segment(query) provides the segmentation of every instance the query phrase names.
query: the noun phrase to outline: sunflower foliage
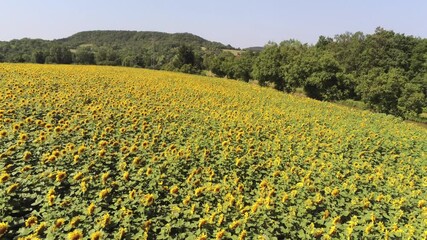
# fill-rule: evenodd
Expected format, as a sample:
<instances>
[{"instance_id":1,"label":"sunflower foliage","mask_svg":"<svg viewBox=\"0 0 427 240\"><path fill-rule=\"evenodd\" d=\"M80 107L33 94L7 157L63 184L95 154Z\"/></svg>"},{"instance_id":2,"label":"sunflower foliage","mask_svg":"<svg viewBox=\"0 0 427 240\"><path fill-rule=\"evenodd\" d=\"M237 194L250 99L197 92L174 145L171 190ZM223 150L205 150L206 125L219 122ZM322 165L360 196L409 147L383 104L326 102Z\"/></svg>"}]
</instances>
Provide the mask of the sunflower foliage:
<instances>
[{"instance_id":1,"label":"sunflower foliage","mask_svg":"<svg viewBox=\"0 0 427 240\"><path fill-rule=\"evenodd\" d=\"M362 111L286 94L242 82L159 71L110 67L0 64L0 238L13 239L271 239L422 239L427 237L427 133L424 129L390 116Z\"/></svg>"}]
</instances>

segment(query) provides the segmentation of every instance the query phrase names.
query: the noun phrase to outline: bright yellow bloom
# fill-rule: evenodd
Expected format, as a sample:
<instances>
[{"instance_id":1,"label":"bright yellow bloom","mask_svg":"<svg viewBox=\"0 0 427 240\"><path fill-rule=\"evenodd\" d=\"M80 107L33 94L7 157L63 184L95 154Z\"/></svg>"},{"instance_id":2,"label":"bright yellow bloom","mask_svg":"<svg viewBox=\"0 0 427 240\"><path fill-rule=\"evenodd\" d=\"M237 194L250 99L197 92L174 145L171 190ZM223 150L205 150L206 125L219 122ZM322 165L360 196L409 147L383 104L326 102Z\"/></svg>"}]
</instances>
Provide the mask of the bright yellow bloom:
<instances>
[{"instance_id":1,"label":"bright yellow bloom","mask_svg":"<svg viewBox=\"0 0 427 240\"><path fill-rule=\"evenodd\" d=\"M54 162L57 158L55 155L51 155L48 157L48 161L50 162Z\"/></svg>"},{"instance_id":2,"label":"bright yellow bloom","mask_svg":"<svg viewBox=\"0 0 427 240\"><path fill-rule=\"evenodd\" d=\"M80 180L83 175L83 173L82 172L78 172L74 175L73 179L76 181Z\"/></svg>"},{"instance_id":3,"label":"bright yellow bloom","mask_svg":"<svg viewBox=\"0 0 427 240\"><path fill-rule=\"evenodd\" d=\"M1 130L0 133L0 138L3 138L7 136L7 131L5 130Z\"/></svg>"},{"instance_id":4,"label":"bright yellow bloom","mask_svg":"<svg viewBox=\"0 0 427 240\"><path fill-rule=\"evenodd\" d=\"M205 219L203 218L199 220L198 227L201 228L209 222Z\"/></svg>"},{"instance_id":5,"label":"bright yellow bloom","mask_svg":"<svg viewBox=\"0 0 427 240\"><path fill-rule=\"evenodd\" d=\"M208 239L206 233L202 233L198 238L197 236L197 240L207 240Z\"/></svg>"},{"instance_id":6,"label":"bright yellow bloom","mask_svg":"<svg viewBox=\"0 0 427 240\"><path fill-rule=\"evenodd\" d=\"M133 165L139 165L141 162L141 158L137 157L135 157L132 162Z\"/></svg>"},{"instance_id":7,"label":"bright yellow bloom","mask_svg":"<svg viewBox=\"0 0 427 240\"><path fill-rule=\"evenodd\" d=\"M179 189L178 186L175 185L171 187L169 193L170 191L170 194L174 195L178 193Z\"/></svg>"},{"instance_id":8,"label":"bright yellow bloom","mask_svg":"<svg viewBox=\"0 0 427 240\"><path fill-rule=\"evenodd\" d=\"M10 177L10 175L8 173L4 172L0 175L0 183L3 183L7 181Z\"/></svg>"},{"instance_id":9,"label":"bright yellow bloom","mask_svg":"<svg viewBox=\"0 0 427 240\"><path fill-rule=\"evenodd\" d=\"M15 183L10 186L8 188L6 192L8 193L6 194L9 194L13 192L18 188L19 184L17 183Z\"/></svg>"},{"instance_id":10,"label":"bright yellow bloom","mask_svg":"<svg viewBox=\"0 0 427 240\"><path fill-rule=\"evenodd\" d=\"M66 172L64 171L58 171L56 177L56 181L59 182L63 181L66 176Z\"/></svg>"},{"instance_id":11,"label":"bright yellow bloom","mask_svg":"<svg viewBox=\"0 0 427 240\"><path fill-rule=\"evenodd\" d=\"M133 190L129 192L129 199L134 200L135 199L136 191L134 188Z\"/></svg>"},{"instance_id":12,"label":"bright yellow bloom","mask_svg":"<svg viewBox=\"0 0 427 240\"><path fill-rule=\"evenodd\" d=\"M75 229L77 230L75 230L72 232L68 233L68 240L78 240L83 239L83 234L81 230Z\"/></svg>"},{"instance_id":13,"label":"bright yellow bloom","mask_svg":"<svg viewBox=\"0 0 427 240\"><path fill-rule=\"evenodd\" d=\"M97 231L93 233L92 233L90 237L90 240L100 240L102 236L102 232L98 231Z\"/></svg>"},{"instance_id":14,"label":"bright yellow bloom","mask_svg":"<svg viewBox=\"0 0 427 240\"><path fill-rule=\"evenodd\" d=\"M111 222L111 218L109 214L110 213L107 213L103 215L99 223L100 223L101 227L104 228L108 226L108 224L109 226Z\"/></svg>"},{"instance_id":15,"label":"bright yellow bloom","mask_svg":"<svg viewBox=\"0 0 427 240\"><path fill-rule=\"evenodd\" d=\"M335 217L333 220L333 224L336 225L340 223L341 221L341 217L339 216Z\"/></svg>"},{"instance_id":16,"label":"bright yellow bloom","mask_svg":"<svg viewBox=\"0 0 427 240\"><path fill-rule=\"evenodd\" d=\"M26 161L28 161L32 156L31 152L27 151L25 151L23 155L23 159Z\"/></svg>"},{"instance_id":17,"label":"bright yellow bloom","mask_svg":"<svg viewBox=\"0 0 427 240\"><path fill-rule=\"evenodd\" d=\"M125 181L129 181L129 173L128 171L124 172L123 177L123 178Z\"/></svg>"},{"instance_id":18,"label":"bright yellow bloom","mask_svg":"<svg viewBox=\"0 0 427 240\"><path fill-rule=\"evenodd\" d=\"M93 215L95 208L96 207L94 203L93 202L88 206L87 211L88 215Z\"/></svg>"},{"instance_id":19,"label":"bright yellow bloom","mask_svg":"<svg viewBox=\"0 0 427 240\"><path fill-rule=\"evenodd\" d=\"M145 206L149 206L153 204L154 200L154 195L152 194L146 194L144 197L144 204Z\"/></svg>"},{"instance_id":20,"label":"bright yellow bloom","mask_svg":"<svg viewBox=\"0 0 427 240\"><path fill-rule=\"evenodd\" d=\"M55 223L55 228L59 228L64 225L65 221L65 219L64 218L60 218L56 220Z\"/></svg>"},{"instance_id":21,"label":"bright yellow bloom","mask_svg":"<svg viewBox=\"0 0 427 240\"><path fill-rule=\"evenodd\" d=\"M108 189L104 189L100 191L99 194L99 198L103 199L104 198L106 197L110 190Z\"/></svg>"},{"instance_id":22,"label":"bright yellow bloom","mask_svg":"<svg viewBox=\"0 0 427 240\"><path fill-rule=\"evenodd\" d=\"M6 222L0 222L0 237L4 235L7 231L9 227L8 223Z\"/></svg>"},{"instance_id":23,"label":"bright yellow bloom","mask_svg":"<svg viewBox=\"0 0 427 240\"><path fill-rule=\"evenodd\" d=\"M84 181L83 181L80 183L82 192L85 193L87 190L87 183Z\"/></svg>"},{"instance_id":24,"label":"bright yellow bloom","mask_svg":"<svg viewBox=\"0 0 427 240\"><path fill-rule=\"evenodd\" d=\"M333 197L334 196L335 197L339 195L340 191L338 190L340 189L334 188L331 193Z\"/></svg>"},{"instance_id":25,"label":"bright yellow bloom","mask_svg":"<svg viewBox=\"0 0 427 240\"><path fill-rule=\"evenodd\" d=\"M423 208L425 205L426 207L427 201L423 199L424 200L419 200L418 205L417 203L418 208Z\"/></svg>"},{"instance_id":26,"label":"bright yellow bloom","mask_svg":"<svg viewBox=\"0 0 427 240\"><path fill-rule=\"evenodd\" d=\"M73 228L75 228L80 221L81 221L81 217L80 216L76 216L72 218L70 222L70 226Z\"/></svg>"},{"instance_id":27,"label":"bright yellow bloom","mask_svg":"<svg viewBox=\"0 0 427 240\"><path fill-rule=\"evenodd\" d=\"M18 131L20 129L20 125L15 123L15 125L14 123L12 127L13 131L16 131L14 132Z\"/></svg>"},{"instance_id":28,"label":"bright yellow bloom","mask_svg":"<svg viewBox=\"0 0 427 240\"><path fill-rule=\"evenodd\" d=\"M230 222L229 228L231 229L235 229L236 228L241 224L239 220L237 220L233 221L231 224Z\"/></svg>"},{"instance_id":29,"label":"bright yellow bloom","mask_svg":"<svg viewBox=\"0 0 427 240\"><path fill-rule=\"evenodd\" d=\"M74 155L73 159L73 163L75 164L78 163L79 159L80 159L80 155Z\"/></svg>"},{"instance_id":30,"label":"bright yellow bloom","mask_svg":"<svg viewBox=\"0 0 427 240\"><path fill-rule=\"evenodd\" d=\"M83 145L79 147L78 150L78 154L82 154L86 149L87 148Z\"/></svg>"},{"instance_id":31,"label":"bright yellow bloom","mask_svg":"<svg viewBox=\"0 0 427 240\"><path fill-rule=\"evenodd\" d=\"M29 217L25 222L25 226L27 227L30 227L36 224L37 224L37 217L33 216Z\"/></svg>"},{"instance_id":32,"label":"bright yellow bloom","mask_svg":"<svg viewBox=\"0 0 427 240\"><path fill-rule=\"evenodd\" d=\"M102 184L105 185L108 178L110 174L109 172L106 172L102 174L101 179Z\"/></svg>"},{"instance_id":33,"label":"bright yellow bloom","mask_svg":"<svg viewBox=\"0 0 427 240\"><path fill-rule=\"evenodd\" d=\"M245 239L247 235L247 231L245 230L244 230L240 233L239 238L239 240L244 240Z\"/></svg>"},{"instance_id":34,"label":"bright yellow bloom","mask_svg":"<svg viewBox=\"0 0 427 240\"><path fill-rule=\"evenodd\" d=\"M219 240L223 238L225 234L225 230L223 229L222 229L216 233L216 240Z\"/></svg>"},{"instance_id":35,"label":"bright yellow bloom","mask_svg":"<svg viewBox=\"0 0 427 240\"><path fill-rule=\"evenodd\" d=\"M105 149L101 149L98 153L99 158L100 157L104 157L106 154L106 150Z\"/></svg>"},{"instance_id":36,"label":"bright yellow bloom","mask_svg":"<svg viewBox=\"0 0 427 240\"><path fill-rule=\"evenodd\" d=\"M109 143L107 142L108 141L102 140L98 143L99 147L102 147L100 148L107 147L105 146Z\"/></svg>"},{"instance_id":37,"label":"bright yellow bloom","mask_svg":"<svg viewBox=\"0 0 427 240\"><path fill-rule=\"evenodd\" d=\"M219 217L217 224L219 227L221 225L224 220L224 214L221 214Z\"/></svg>"},{"instance_id":38,"label":"bright yellow bloom","mask_svg":"<svg viewBox=\"0 0 427 240\"><path fill-rule=\"evenodd\" d=\"M124 238L127 231L127 229L122 227L121 226L116 236L116 239L120 239L119 240Z\"/></svg>"},{"instance_id":39,"label":"bright yellow bloom","mask_svg":"<svg viewBox=\"0 0 427 240\"><path fill-rule=\"evenodd\" d=\"M188 205L188 204L191 200L191 196L187 195L184 199L183 202L184 205Z\"/></svg>"},{"instance_id":40,"label":"bright yellow bloom","mask_svg":"<svg viewBox=\"0 0 427 240\"><path fill-rule=\"evenodd\" d=\"M35 231L36 236L37 235L40 235L46 230L47 226L46 222L41 222Z\"/></svg>"},{"instance_id":41,"label":"bright yellow bloom","mask_svg":"<svg viewBox=\"0 0 427 240\"><path fill-rule=\"evenodd\" d=\"M365 228L364 230L365 234L369 234L374 226L374 224L373 223L369 223Z\"/></svg>"}]
</instances>

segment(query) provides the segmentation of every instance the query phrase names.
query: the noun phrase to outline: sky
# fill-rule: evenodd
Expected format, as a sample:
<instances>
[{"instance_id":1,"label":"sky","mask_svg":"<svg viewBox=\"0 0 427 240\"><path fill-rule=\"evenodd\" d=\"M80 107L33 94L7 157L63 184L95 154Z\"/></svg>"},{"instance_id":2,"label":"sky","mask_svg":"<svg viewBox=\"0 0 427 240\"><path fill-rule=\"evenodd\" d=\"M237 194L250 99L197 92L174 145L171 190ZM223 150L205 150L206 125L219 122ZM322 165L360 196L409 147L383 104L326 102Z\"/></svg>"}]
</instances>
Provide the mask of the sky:
<instances>
[{"instance_id":1,"label":"sky","mask_svg":"<svg viewBox=\"0 0 427 240\"><path fill-rule=\"evenodd\" d=\"M30 38L55 39L64 38L81 31L94 30L121 30L156 31L172 33L179 32L189 32L209 40L231 45L238 48L264 45L270 41L278 42L291 39L297 39L304 43L315 43L320 35L332 37L340 33L361 31L367 34L373 33L378 26L401 33L418 37L427 38L427 0L208 0L55 0L0 0L0 41L7 41L26 37Z\"/></svg>"}]
</instances>

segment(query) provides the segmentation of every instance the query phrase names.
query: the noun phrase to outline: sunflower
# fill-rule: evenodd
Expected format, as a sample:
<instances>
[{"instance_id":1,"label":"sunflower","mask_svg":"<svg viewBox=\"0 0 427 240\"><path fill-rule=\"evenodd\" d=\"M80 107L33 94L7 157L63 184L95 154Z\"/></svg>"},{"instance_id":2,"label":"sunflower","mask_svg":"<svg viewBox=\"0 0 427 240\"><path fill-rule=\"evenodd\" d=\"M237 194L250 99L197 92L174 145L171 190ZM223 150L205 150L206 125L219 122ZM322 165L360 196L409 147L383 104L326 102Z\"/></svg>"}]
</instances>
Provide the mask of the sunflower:
<instances>
[{"instance_id":1,"label":"sunflower","mask_svg":"<svg viewBox=\"0 0 427 240\"><path fill-rule=\"evenodd\" d=\"M63 181L64 180L66 176L66 172L64 171L58 171L56 175L56 181L59 182Z\"/></svg>"},{"instance_id":2,"label":"sunflower","mask_svg":"<svg viewBox=\"0 0 427 240\"><path fill-rule=\"evenodd\" d=\"M4 172L0 175L0 183L3 183L7 181L10 177L10 175L8 173Z\"/></svg>"},{"instance_id":3,"label":"sunflower","mask_svg":"<svg viewBox=\"0 0 427 240\"><path fill-rule=\"evenodd\" d=\"M15 183L10 186L9 187L6 192L8 193L6 194L9 194L13 192L18 188L19 184L17 183Z\"/></svg>"},{"instance_id":4,"label":"sunflower","mask_svg":"<svg viewBox=\"0 0 427 240\"><path fill-rule=\"evenodd\" d=\"M99 222L102 228L108 227L106 226L110 225L111 221L111 217L110 217L109 213L107 213L103 215Z\"/></svg>"},{"instance_id":5,"label":"sunflower","mask_svg":"<svg viewBox=\"0 0 427 240\"><path fill-rule=\"evenodd\" d=\"M30 227L36 224L37 224L37 217L33 216L29 217L25 222L25 226L27 227Z\"/></svg>"},{"instance_id":6,"label":"sunflower","mask_svg":"<svg viewBox=\"0 0 427 240\"><path fill-rule=\"evenodd\" d=\"M9 227L8 223L6 222L0 222L0 237L4 235L7 231Z\"/></svg>"},{"instance_id":7,"label":"sunflower","mask_svg":"<svg viewBox=\"0 0 427 240\"><path fill-rule=\"evenodd\" d=\"M90 237L90 240L100 240L102 236L102 232L98 231L97 231L93 233L92 233Z\"/></svg>"},{"instance_id":8,"label":"sunflower","mask_svg":"<svg viewBox=\"0 0 427 240\"><path fill-rule=\"evenodd\" d=\"M75 230L72 232L68 233L68 235L67 235L69 240L78 240L83 239L83 234L81 230L75 229L77 230Z\"/></svg>"},{"instance_id":9,"label":"sunflower","mask_svg":"<svg viewBox=\"0 0 427 240\"><path fill-rule=\"evenodd\" d=\"M100 191L99 194L99 198L103 199L104 198L106 197L110 190L108 189L104 189Z\"/></svg>"},{"instance_id":10,"label":"sunflower","mask_svg":"<svg viewBox=\"0 0 427 240\"><path fill-rule=\"evenodd\" d=\"M93 215L95 208L96 207L94 203L93 202L87 207L87 211L88 215Z\"/></svg>"},{"instance_id":11,"label":"sunflower","mask_svg":"<svg viewBox=\"0 0 427 240\"><path fill-rule=\"evenodd\" d=\"M65 221L65 219L64 218L60 218L56 220L55 223L55 228L59 228L64 225Z\"/></svg>"}]
</instances>

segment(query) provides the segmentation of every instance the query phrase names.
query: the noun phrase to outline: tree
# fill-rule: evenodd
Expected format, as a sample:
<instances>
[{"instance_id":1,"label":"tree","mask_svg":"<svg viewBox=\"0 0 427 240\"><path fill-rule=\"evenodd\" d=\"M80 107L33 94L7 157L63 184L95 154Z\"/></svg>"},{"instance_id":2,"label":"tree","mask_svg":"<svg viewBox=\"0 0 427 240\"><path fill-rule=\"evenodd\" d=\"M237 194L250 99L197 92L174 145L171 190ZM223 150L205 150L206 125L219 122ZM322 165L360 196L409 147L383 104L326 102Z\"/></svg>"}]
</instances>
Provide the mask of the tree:
<instances>
[{"instance_id":1,"label":"tree","mask_svg":"<svg viewBox=\"0 0 427 240\"><path fill-rule=\"evenodd\" d=\"M45 63L45 58L46 60L45 54L41 51L34 51L32 55L32 62L41 64Z\"/></svg>"},{"instance_id":2,"label":"tree","mask_svg":"<svg viewBox=\"0 0 427 240\"><path fill-rule=\"evenodd\" d=\"M333 45L333 39L329 37L326 37L322 35L320 36L319 37L317 43L316 42L315 47L322 50L326 50L332 43Z\"/></svg>"},{"instance_id":3,"label":"tree","mask_svg":"<svg viewBox=\"0 0 427 240\"><path fill-rule=\"evenodd\" d=\"M95 55L91 47L78 47L75 52L74 55L74 62L78 64L95 64Z\"/></svg>"},{"instance_id":4,"label":"tree","mask_svg":"<svg viewBox=\"0 0 427 240\"><path fill-rule=\"evenodd\" d=\"M96 52L95 53L95 61L97 65L111 65L113 66L120 65L122 61L117 51L115 51L112 47L108 47L105 46L98 48Z\"/></svg>"},{"instance_id":5,"label":"tree","mask_svg":"<svg viewBox=\"0 0 427 240\"><path fill-rule=\"evenodd\" d=\"M401 34L397 34L392 31L388 31L382 28L378 27L373 35L367 35L363 52L361 54L362 61L361 62L361 69L366 73L373 68L381 68L387 71L392 68L400 68L406 71L408 71L410 67L410 61L412 50L416 44L416 40L412 37L408 37Z\"/></svg>"},{"instance_id":6,"label":"tree","mask_svg":"<svg viewBox=\"0 0 427 240\"><path fill-rule=\"evenodd\" d=\"M344 73L342 68L338 62L330 52L319 50L316 48L312 48L300 55L296 62L292 63L287 71L290 79L294 79L291 81L299 81L301 84L308 97L320 100L332 101L346 99L352 95L354 91L354 78L350 75Z\"/></svg>"},{"instance_id":7,"label":"tree","mask_svg":"<svg viewBox=\"0 0 427 240\"><path fill-rule=\"evenodd\" d=\"M163 67L166 70L174 71L178 71L186 73L198 73L200 72L201 64L201 60L199 56L197 56L192 48L186 45L181 45L176 49L176 53L170 61L170 62Z\"/></svg>"},{"instance_id":8,"label":"tree","mask_svg":"<svg viewBox=\"0 0 427 240\"><path fill-rule=\"evenodd\" d=\"M362 60L361 56L364 49L365 36L362 32L350 33L346 33L334 36L334 42L328 46L327 51L333 54L334 58L338 61L343 69L344 73L349 74L353 74L354 76L358 76L360 72L364 71L361 68L362 64Z\"/></svg>"},{"instance_id":9,"label":"tree","mask_svg":"<svg viewBox=\"0 0 427 240\"><path fill-rule=\"evenodd\" d=\"M233 54L227 51L224 51L220 49L212 49L214 50L210 50L205 53L203 62L206 68L209 70L218 77L227 77L225 76L231 77L230 74L232 71L232 63L234 59L235 58Z\"/></svg>"},{"instance_id":10,"label":"tree","mask_svg":"<svg viewBox=\"0 0 427 240\"><path fill-rule=\"evenodd\" d=\"M282 58L280 52L279 46L275 43L268 43L263 50L255 60L253 68L253 74L254 78L258 80L260 85L264 86L268 83L274 83L274 87L279 90L284 90L284 80L281 71L281 64Z\"/></svg>"},{"instance_id":11,"label":"tree","mask_svg":"<svg viewBox=\"0 0 427 240\"><path fill-rule=\"evenodd\" d=\"M48 57L46 58L46 62L49 63L65 64L69 64L72 63L72 55L71 51L67 48L63 46L57 45L55 45L50 48L50 49Z\"/></svg>"},{"instance_id":12,"label":"tree","mask_svg":"<svg viewBox=\"0 0 427 240\"><path fill-rule=\"evenodd\" d=\"M138 66L137 64L136 57L134 56L127 56L123 59L122 64L122 66L133 67Z\"/></svg>"},{"instance_id":13,"label":"tree","mask_svg":"<svg viewBox=\"0 0 427 240\"><path fill-rule=\"evenodd\" d=\"M297 87L301 87L308 75L303 72L300 64L301 64L302 59L309 49L307 45L300 42L301 41L291 39L291 40L282 41L280 44L281 64L280 68L283 81L284 90L287 92L293 92ZM310 65L306 67L311 67ZM310 71L309 69L304 69Z\"/></svg>"},{"instance_id":14,"label":"tree","mask_svg":"<svg viewBox=\"0 0 427 240\"><path fill-rule=\"evenodd\" d=\"M406 118L414 117L419 115L423 111L423 107L427 106L426 97L420 85L412 83L406 83L403 88L401 95L398 99L397 107L402 116Z\"/></svg>"},{"instance_id":15,"label":"tree","mask_svg":"<svg viewBox=\"0 0 427 240\"><path fill-rule=\"evenodd\" d=\"M178 59L182 65L188 64L193 65L195 65L195 56L194 52L192 48L186 45L181 45L178 49L178 53L177 55Z\"/></svg>"},{"instance_id":16,"label":"tree","mask_svg":"<svg viewBox=\"0 0 427 240\"><path fill-rule=\"evenodd\" d=\"M357 91L361 94L362 100L366 103L368 107L374 111L398 116L402 116L402 111L398 107L398 100L402 95L402 91L404 87L408 80L403 70L394 68L387 72L380 68L376 68L371 70L368 74L362 76L362 80L357 87Z\"/></svg>"},{"instance_id":17,"label":"tree","mask_svg":"<svg viewBox=\"0 0 427 240\"><path fill-rule=\"evenodd\" d=\"M254 60L256 55L253 51L245 51L240 55L234 58L234 63L232 69L233 69L233 73L232 78L243 80L243 81L248 82L252 77L252 72L253 68L252 68Z\"/></svg>"}]
</instances>

